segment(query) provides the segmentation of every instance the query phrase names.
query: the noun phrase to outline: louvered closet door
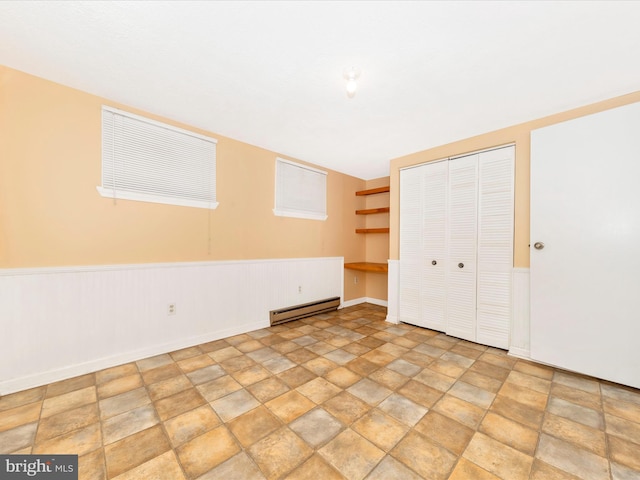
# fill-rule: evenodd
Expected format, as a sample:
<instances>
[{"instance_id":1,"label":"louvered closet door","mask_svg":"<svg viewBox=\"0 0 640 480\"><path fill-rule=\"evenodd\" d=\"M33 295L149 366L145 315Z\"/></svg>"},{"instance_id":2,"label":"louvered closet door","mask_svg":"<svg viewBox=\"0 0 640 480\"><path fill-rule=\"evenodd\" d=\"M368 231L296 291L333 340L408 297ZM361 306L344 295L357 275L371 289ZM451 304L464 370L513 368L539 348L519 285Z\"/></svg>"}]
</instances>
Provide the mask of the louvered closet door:
<instances>
[{"instance_id":1,"label":"louvered closet door","mask_svg":"<svg viewBox=\"0 0 640 480\"><path fill-rule=\"evenodd\" d=\"M472 341L476 341L476 259L477 237L478 153L449 161L448 204L448 243L446 308L447 312L447 334Z\"/></svg>"},{"instance_id":2,"label":"louvered closet door","mask_svg":"<svg viewBox=\"0 0 640 480\"><path fill-rule=\"evenodd\" d=\"M511 315L511 283L513 262L514 174L514 146L479 153L479 175L477 270L477 304L476 335L479 343L505 348L509 347Z\"/></svg>"},{"instance_id":3,"label":"louvered closet door","mask_svg":"<svg viewBox=\"0 0 640 480\"><path fill-rule=\"evenodd\" d=\"M420 289L421 267L421 219L422 175L420 171L423 167L415 167L410 169L400 171L400 250L399 273L399 319L403 322L421 326L422 310Z\"/></svg>"},{"instance_id":4,"label":"louvered closet door","mask_svg":"<svg viewBox=\"0 0 640 480\"><path fill-rule=\"evenodd\" d=\"M423 311L422 315L423 319L422 325L428 328L441 331L446 331L446 238L448 161L427 164L423 167L422 232L421 287Z\"/></svg>"}]
</instances>

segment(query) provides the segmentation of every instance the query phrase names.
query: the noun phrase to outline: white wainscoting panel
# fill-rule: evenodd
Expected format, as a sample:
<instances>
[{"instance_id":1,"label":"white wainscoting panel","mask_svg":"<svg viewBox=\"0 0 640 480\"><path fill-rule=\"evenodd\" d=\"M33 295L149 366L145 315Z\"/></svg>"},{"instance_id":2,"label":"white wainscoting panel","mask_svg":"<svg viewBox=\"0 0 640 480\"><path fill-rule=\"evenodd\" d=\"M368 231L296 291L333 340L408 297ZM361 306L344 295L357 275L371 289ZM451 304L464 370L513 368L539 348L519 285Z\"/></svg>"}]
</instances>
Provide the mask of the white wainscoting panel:
<instances>
[{"instance_id":1,"label":"white wainscoting panel","mask_svg":"<svg viewBox=\"0 0 640 480\"><path fill-rule=\"evenodd\" d=\"M0 270L0 295L2 335L0 354L0 395L33 387L151 356L269 326L269 311L334 296L343 297L343 257L325 257L319 258L284 259L54 268ZM168 304L176 304L176 313L169 315Z\"/></svg>"},{"instance_id":2,"label":"white wainscoting panel","mask_svg":"<svg viewBox=\"0 0 640 480\"><path fill-rule=\"evenodd\" d=\"M399 260L388 259L388 285L387 316L386 321L391 323L398 324L399 322Z\"/></svg>"},{"instance_id":3,"label":"white wainscoting panel","mask_svg":"<svg viewBox=\"0 0 640 480\"><path fill-rule=\"evenodd\" d=\"M513 297L512 302L512 307L513 311L512 316L511 337L509 351L510 355L530 359L530 268L514 268L513 273L512 293Z\"/></svg>"}]
</instances>

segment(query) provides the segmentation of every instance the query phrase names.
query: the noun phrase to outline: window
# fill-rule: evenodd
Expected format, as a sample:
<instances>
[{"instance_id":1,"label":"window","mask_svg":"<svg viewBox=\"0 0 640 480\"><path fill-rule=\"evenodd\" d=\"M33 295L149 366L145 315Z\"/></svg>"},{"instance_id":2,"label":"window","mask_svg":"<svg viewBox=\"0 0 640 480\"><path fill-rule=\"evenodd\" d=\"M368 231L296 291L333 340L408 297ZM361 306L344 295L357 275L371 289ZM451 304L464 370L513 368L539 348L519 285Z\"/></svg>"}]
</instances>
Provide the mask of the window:
<instances>
[{"instance_id":1,"label":"window","mask_svg":"<svg viewBox=\"0 0 640 480\"><path fill-rule=\"evenodd\" d=\"M216 140L165 124L109 107L102 106L102 185L97 188L100 194L106 197L213 209L217 208L216 195Z\"/></svg>"},{"instance_id":2,"label":"window","mask_svg":"<svg viewBox=\"0 0 640 480\"><path fill-rule=\"evenodd\" d=\"M323 220L327 219L326 208L326 181L327 173L323 171L282 159L276 158L275 205L274 211L275 215L311 219Z\"/></svg>"}]
</instances>

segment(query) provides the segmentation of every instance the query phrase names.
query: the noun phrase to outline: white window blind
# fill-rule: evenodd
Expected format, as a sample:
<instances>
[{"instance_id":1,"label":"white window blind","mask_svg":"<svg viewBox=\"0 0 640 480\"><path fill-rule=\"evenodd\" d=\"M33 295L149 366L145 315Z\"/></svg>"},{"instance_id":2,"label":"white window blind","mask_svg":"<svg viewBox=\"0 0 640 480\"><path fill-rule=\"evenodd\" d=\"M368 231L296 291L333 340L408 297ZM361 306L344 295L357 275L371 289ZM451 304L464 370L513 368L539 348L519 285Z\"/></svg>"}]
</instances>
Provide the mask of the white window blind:
<instances>
[{"instance_id":1,"label":"white window blind","mask_svg":"<svg viewBox=\"0 0 640 480\"><path fill-rule=\"evenodd\" d=\"M102 106L102 186L97 188L101 196L212 209L217 208L216 195L216 140L191 132L110 107Z\"/></svg>"},{"instance_id":2,"label":"white window blind","mask_svg":"<svg viewBox=\"0 0 640 480\"><path fill-rule=\"evenodd\" d=\"M327 219L326 206L326 172L279 158L276 158L275 204L274 215L323 220Z\"/></svg>"}]
</instances>

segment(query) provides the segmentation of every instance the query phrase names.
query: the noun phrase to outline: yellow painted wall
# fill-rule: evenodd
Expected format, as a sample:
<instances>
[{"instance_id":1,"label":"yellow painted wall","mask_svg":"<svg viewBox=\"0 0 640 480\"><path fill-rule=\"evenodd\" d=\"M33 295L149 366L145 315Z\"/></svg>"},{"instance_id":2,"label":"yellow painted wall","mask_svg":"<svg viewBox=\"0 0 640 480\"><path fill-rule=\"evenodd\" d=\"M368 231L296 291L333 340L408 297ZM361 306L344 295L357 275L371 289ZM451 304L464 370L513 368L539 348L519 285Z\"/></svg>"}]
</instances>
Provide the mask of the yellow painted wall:
<instances>
[{"instance_id":1,"label":"yellow painted wall","mask_svg":"<svg viewBox=\"0 0 640 480\"><path fill-rule=\"evenodd\" d=\"M354 192L365 187L365 180L330 171L327 178L328 220L322 221L278 217L273 214L275 159L279 154L124 106L108 100L8 68L0 66L0 268L38 267L277 258L340 256L355 258L365 249L365 239L355 233L357 200ZM125 200L114 200L100 196L95 187L101 184L101 108L103 104L123 109L206 135L217 139L217 198L220 204L216 211ZM361 293L345 281L345 300L361 297Z\"/></svg>"},{"instance_id":2,"label":"yellow painted wall","mask_svg":"<svg viewBox=\"0 0 640 480\"><path fill-rule=\"evenodd\" d=\"M633 93L513 126L419 152L392 160L390 171L391 184L390 240L389 251L391 259L399 259L399 172L400 168L507 144L515 144L516 151L515 180L514 267L529 267L530 194L530 134L532 130L620 106L640 101L640 92Z\"/></svg>"}]
</instances>

